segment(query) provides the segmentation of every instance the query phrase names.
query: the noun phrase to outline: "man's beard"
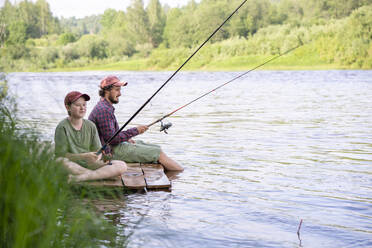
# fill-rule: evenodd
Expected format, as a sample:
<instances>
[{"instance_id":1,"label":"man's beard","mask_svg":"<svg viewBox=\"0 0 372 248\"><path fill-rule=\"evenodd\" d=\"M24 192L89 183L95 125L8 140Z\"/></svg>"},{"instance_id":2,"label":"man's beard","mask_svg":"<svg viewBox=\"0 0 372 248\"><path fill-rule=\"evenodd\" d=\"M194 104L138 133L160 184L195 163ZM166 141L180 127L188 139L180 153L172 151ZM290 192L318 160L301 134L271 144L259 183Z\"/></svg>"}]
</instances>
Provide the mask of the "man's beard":
<instances>
[{"instance_id":1,"label":"man's beard","mask_svg":"<svg viewBox=\"0 0 372 248\"><path fill-rule=\"evenodd\" d=\"M119 100L115 100L112 96L109 96L109 99L111 103L116 104L120 101Z\"/></svg>"}]
</instances>

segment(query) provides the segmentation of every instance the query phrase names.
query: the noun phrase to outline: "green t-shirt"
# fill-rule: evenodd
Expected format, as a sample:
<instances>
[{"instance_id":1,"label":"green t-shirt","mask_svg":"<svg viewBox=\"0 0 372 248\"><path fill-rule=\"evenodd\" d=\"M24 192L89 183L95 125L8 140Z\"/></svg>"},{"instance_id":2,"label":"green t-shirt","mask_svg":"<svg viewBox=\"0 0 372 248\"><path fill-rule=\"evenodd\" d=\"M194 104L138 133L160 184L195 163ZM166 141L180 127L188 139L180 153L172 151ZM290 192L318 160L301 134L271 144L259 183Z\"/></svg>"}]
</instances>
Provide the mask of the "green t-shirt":
<instances>
[{"instance_id":1,"label":"green t-shirt","mask_svg":"<svg viewBox=\"0 0 372 248\"><path fill-rule=\"evenodd\" d=\"M76 130L71 124L67 117L57 125L55 132L55 153L57 157L63 157L67 153L72 153L74 154L90 152L95 152L99 150L101 146L101 143L99 139L98 132L94 123L88 120L83 119L83 124L81 130Z\"/></svg>"}]
</instances>

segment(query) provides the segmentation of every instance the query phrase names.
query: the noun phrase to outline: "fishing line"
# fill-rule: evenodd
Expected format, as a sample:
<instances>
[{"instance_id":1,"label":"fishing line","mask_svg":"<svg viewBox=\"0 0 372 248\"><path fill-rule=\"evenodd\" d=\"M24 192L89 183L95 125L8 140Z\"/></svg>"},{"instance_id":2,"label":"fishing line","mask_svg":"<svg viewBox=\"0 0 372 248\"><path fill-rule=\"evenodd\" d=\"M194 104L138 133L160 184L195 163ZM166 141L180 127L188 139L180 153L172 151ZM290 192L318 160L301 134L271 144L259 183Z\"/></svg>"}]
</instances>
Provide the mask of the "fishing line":
<instances>
[{"instance_id":1,"label":"fishing line","mask_svg":"<svg viewBox=\"0 0 372 248\"><path fill-rule=\"evenodd\" d=\"M192 57L210 40L233 15L248 1L244 0L228 17L228 18L224 20L220 26L204 41L180 67L171 75L147 101L133 114L121 128L116 131L113 135L100 149L96 154L99 155L112 141L130 122L134 118L135 118L138 113L151 101L153 97L155 97L162 88L177 74Z\"/></svg>"},{"instance_id":2,"label":"fishing line","mask_svg":"<svg viewBox=\"0 0 372 248\"><path fill-rule=\"evenodd\" d=\"M247 71L228 81L220 85L215 88L196 98L182 106L167 114L148 125L146 126L149 127L159 122L161 122L161 126L160 131L164 131L166 134L168 129L173 125L171 123L163 124L162 120L172 115L178 111L186 107L204 97L219 89L236 80L255 70L272 61L286 54L287 54L303 45L303 42L298 38L300 44L294 47L289 49L283 53L280 54L269 59L257 66Z\"/></svg>"}]
</instances>

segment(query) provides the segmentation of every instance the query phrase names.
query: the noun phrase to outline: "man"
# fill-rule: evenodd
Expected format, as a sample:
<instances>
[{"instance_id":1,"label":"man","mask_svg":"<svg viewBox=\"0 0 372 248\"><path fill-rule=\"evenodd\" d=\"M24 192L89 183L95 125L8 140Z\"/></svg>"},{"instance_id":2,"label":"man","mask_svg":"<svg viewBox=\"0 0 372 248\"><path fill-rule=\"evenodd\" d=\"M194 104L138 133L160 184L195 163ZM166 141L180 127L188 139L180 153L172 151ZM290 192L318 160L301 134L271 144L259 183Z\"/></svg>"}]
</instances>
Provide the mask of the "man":
<instances>
[{"instance_id":1,"label":"man","mask_svg":"<svg viewBox=\"0 0 372 248\"><path fill-rule=\"evenodd\" d=\"M69 180L78 182L82 181L111 178L118 176L125 172L127 168L125 163L122 161L114 161L109 165L101 160L101 155L96 155L95 152L99 150L101 146L101 144L95 124L90 121L83 118L86 112L86 101L90 100L89 96L76 91L72 91L66 95L64 103L68 113L68 117L61 121L57 126L55 132L55 153L58 158L72 175L69 176Z\"/></svg>"},{"instance_id":2,"label":"man","mask_svg":"<svg viewBox=\"0 0 372 248\"><path fill-rule=\"evenodd\" d=\"M111 147L106 148L106 153L112 153L114 159L122 160L128 163L136 163L140 162L145 163L160 163L169 171L182 171L183 169L179 164L170 158L161 150L160 146L132 140L131 138L143 133L149 128L145 125L140 125L121 132L110 142ZM121 91L122 87L127 85L127 82L122 82L115 76L108 76L101 80L99 94L101 98L90 114L88 119L96 124L102 144L105 144L119 128L118 123L114 114L114 109L113 104L117 104L121 95Z\"/></svg>"}]
</instances>

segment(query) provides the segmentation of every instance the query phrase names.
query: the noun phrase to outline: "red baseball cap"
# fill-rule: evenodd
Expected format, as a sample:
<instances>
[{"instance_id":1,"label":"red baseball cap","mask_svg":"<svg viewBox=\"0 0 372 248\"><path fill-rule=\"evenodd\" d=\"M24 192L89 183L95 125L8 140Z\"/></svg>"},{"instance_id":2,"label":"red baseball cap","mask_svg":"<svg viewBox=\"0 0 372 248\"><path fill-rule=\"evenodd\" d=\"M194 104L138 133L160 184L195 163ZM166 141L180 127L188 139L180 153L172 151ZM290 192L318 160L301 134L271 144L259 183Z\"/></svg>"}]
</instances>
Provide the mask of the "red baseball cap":
<instances>
[{"instance_id":1,"label":"red baseball cap","mask_svg":"<svg viewBox=\"0 0 372 248\"><path fill-rule=\"evenodd\" d=\"M100 86L102 88L104 88L111 85L118 86L125 86L129 83L125 82L121 82L118 77L114 76L108 76L106 77L101 81Z\"/></svg>"},{"instance_id":2,"label":"red baseball cap","mask_svg":"<svg viewBox=\"0 0 372 248\"><path fill-rule=\"evenodd\" d=\"M91 100L90 99L89 95L81 93L77 91L71 91L73 92L69 92L66 96L64 101L65 105L69 105L76 101L78 98L83 97L87 101Z\"/></svg>"}]
</instances>

